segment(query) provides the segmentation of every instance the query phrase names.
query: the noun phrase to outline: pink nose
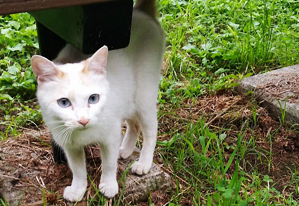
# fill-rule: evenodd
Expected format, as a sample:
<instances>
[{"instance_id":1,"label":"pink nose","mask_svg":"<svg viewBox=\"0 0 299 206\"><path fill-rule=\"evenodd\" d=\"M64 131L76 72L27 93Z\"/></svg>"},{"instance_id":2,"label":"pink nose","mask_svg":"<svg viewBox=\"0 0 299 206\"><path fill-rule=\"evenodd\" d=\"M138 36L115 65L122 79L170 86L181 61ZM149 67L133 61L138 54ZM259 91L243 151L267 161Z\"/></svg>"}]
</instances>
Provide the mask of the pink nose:
<instances>
[{"instance_id":1,"label":"pink nose","mask_svg":"<svg viewBox=\"0 0 299 206\"><path fill-rule=\"evenodd\" d=\"M88 124L89 120L90 119L87 119L83 117L84 118L82 118L77 122L84 126L86 126Z\"/></svg>"}]
</instances>

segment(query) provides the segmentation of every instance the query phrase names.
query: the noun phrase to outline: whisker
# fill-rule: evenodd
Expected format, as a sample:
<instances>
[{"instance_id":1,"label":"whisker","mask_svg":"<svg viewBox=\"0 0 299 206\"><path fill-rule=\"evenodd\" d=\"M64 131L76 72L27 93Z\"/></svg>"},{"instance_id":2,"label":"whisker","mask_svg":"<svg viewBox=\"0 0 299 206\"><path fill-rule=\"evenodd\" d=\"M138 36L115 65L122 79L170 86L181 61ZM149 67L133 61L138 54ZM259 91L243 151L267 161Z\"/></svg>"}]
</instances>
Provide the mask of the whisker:
<instances>
[{"instance_id":1,"label":"whisker","mask_svg":"<svg viewBox=\"0 0 299 206\"><path fill-rule=\"evenodd\" d=\"M67 143L68 142L70 141L71 135L74 129L75 128L70 127L69 126L65 132L65 133L62 144L64 147Z\"/></svg>"},{"instance_id":2,"label":"whisker","mask_svg":"<svg viewBox=\"0 0 299 206\"><path fill-rule=\"evenodd\" d=\"M60 125L52 129L49 130L54 131L62 127L67 127L64 125Z\"/></svg>"},{"instance_id":3,"label":"whisker","mask_svg":"<svg viewBox=\"0 0 299 206\"><path fill-rule=\"evenodd\" d=\"M66 139L67 142L69 142L72 135L72 133L74 129L72 128L70 128L68 135Z\"/></svg>"},{"instance_id":4,"label":"whisker","mask_svg":"<svg viewBox=\"0 0 299 206\"><path fill-rule=\"evenodd\" d=\"M56 134L56 138L58 139L62 137L62 136L69 128L67 128L67 127L63 129ZM61 142L60 140L59 142Z\"/></svg>"},{"instance_id":5,"label":"whisker","mask_svg":"<svg viewBox=\"0 0 299 206\"><path fill-rule=\"evenodd\" d=\"M63 139L62 145L65 146L66 146L66 145L68 141L68 137L70 130L70 129L69 127L66 131L64 136Z\"/></svg>"},{"instance_id":6,"label":"whisker","mask_svg":"<svg viewBox=\"0 0 299 206\"><path fill-rule=\"evenodd\" d=\"M52 121L46 122L46 124L51 124L60 123L64 123L66 121L62 120L56 120Z\"/></svg>"}]
</instances>

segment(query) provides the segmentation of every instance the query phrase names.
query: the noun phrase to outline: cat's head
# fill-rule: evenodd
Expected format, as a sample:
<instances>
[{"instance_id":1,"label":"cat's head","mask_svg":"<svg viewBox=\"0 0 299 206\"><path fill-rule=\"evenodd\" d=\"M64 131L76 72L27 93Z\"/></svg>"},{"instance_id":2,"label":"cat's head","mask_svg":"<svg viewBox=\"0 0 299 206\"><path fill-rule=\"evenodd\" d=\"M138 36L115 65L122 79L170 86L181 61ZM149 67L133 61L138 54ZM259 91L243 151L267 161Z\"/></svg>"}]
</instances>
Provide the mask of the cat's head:
<instances>
[{"instance_id":1,"label":"cat's head","mask_svg":"<svg viewBox=\"0 0 299 206\"><path fill-rule=\"evenodd\" d=\"M79 63L74 63L58 65L43 57L38 55L33 56L31 62L33 71L38 83L38 87L37 96L43 115L45 121L48 126L57 127L60 125L74 129L83 129L88 128L96 123L103 107L104 107L109 91L109 85L106 79L106 68L108 52L108 48L105 46L100 49L91 57L86 60Z\"/></svg>"}]
</instances>

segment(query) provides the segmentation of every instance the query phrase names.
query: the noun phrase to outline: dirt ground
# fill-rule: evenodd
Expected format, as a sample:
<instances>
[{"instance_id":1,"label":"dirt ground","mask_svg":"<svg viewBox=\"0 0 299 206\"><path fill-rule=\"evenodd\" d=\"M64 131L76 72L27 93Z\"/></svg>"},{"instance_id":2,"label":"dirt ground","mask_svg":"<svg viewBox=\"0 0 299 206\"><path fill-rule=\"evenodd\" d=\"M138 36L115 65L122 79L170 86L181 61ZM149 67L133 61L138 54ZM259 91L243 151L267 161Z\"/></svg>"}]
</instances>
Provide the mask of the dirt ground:
<instances>
[{"instance_id":1,"label":"dirt ground","mask_svg":"<svg viewBox=\"0 0 299 206\"><path fill-rule=\"evenodd\" d=\"M291 178L291 172L288 168L294 169L299 167L299 134L285 127L281 127L279 121L269 115L266 109L258 106L256 107L258 123L254 124L252 112L252 97L240 95L230 91L224 93L220 92L217 94L199 98L195 100L185 100L180 108L173 109L168 106L161 109L165 114L159 121L159 133L158 140L169 140L174 132L182 132L187 121L195 122L202 116L205 120L210 129L228 128L226 142L234 141L244 122L247 120L256 137L256 143L259 149L269 151L272 149L271 167L269 169L266 164L261 164L257 156L249 153L246 156L247 164L243 170L248 171L251 169L250 164L258 166L260 174L269 174L270 178L276 183L275 188L281 192L286 194L295 189L288 185ZM49 204L64 205L69 204L61 198L66 185L70 185L72 175L70 170L67 165L63 164L58 165L54 163L51 147L51 138L49 133L43 128L39 131L29 129L25 129L22 135L17 138L10 138L0 144L0 183L7 182L12 185L14 189L23 191L23 195L21 201L21 205L43 205L43 195ZM87 169L91 179L95 185L99 185L100 169L101 164L99 146L91 146L86 149L87 165ZM170 199L170 195L164 191L152 192L151 201L156 205L165 205ZM77 205L87 205L86 199L90 199L96 196L94 188L90 185L83 202ZM243 141L248 140L252 134L248 131ZM159 164L163 164L160 158L155 156L155 161ZM191 205L186 199L181 205ZM148 205L148 202L141 202L137 205ZM118 177L120 177L123 171L118 171ZM228 149L228 155L232 152Z\"/></svg>"},{"instance_id":2,"label":"dirt ground","mask_svg":"<svg viewBox=\"0 0 299 206\"><path fill-rule=\"evenodd\" d=\"M38 132L32 131L25 133L17 138L7 140L1 144L0 157L0 179L5 180L2 184L2 188L10 188L9 191L1 191L1 184L0 187L0 192L1 196L13 195L17 193L17 197L22 197L21 201L21 205L32 206L43 205L43 198L45 198L48 204L61 205L72 205L62 198L64 189L66 186L71 184L72 176L71 170L68 168L67 164L55 164L52 152L50 145L51 141L50 132L43 130ZM88 204L87 199L93 199L97 200L97 195L93 187L99 185L99 183L101 172L101 163L99 146L95 145L86 148L87 170L90 177L88 188L83 200L83 201L76 205L82 206ZM158 190L152 193L151 196L153 200L166 203L169 198L165 198L166 196L164 192ZM120 179L124 171L123 167L119 167L117 177ZM118 200L120 193L116 198L108 201L106 205L113 205L114 200ZM127 205L128 203L123 196L122 201L122 205ZM124 183L120 182L120 190L121 192ZM121 164L122 160L118 163Z\"/></svg>"},{"instance_id":3,"label":"dirt ground","mask_svg":"<svg viewBox=\"0 0 299 206\"><path fill-rule=\"evenodd\" d=\"M208 126L213 131L218 131L222 128L226 128L226 137L225 142L230 145L236 143L237 136L242 127L243 123L247 121L249 129L247 129L246 134L242 142L249 141L250 137L254 134L256 146L255 150L259 150L266 156L257 157L256 151L250 152L250 147L245 156L246 164L243 169L247 172L251 172L252 165L256 167L261 175L269 175L275 184L274 187L284 195L293 194L297 188L289 184L292 177L292 171L298 171L299 165L299 136L298 132L292 129L291 125L287 125L281 126L279 117L270 115L265 107L258 106L262 103L258 101L256 105L254 96L240 94L239 89L236 93L235 89L234 91L220 91L216 94L194 100L186 100L175 112L163 116L160 121L160 134L164 134L171 129L176 128L174 132L184 132L185 128L180 125L185 125L189 121L195 124L199 118L203 118ZM227 148L225 156L227 162L233 150ZM253 107L256 107L256 125L253 119ZM170 137L163 135L158 139L164 140ZM234 171L234 167L231 166L232 170L227 171L229 176ZM171 109L164 107L165 114ZM270 168L266 163L271 161Z\"/></svg>"},{"instance_id":4,"label":"dirt ground","mask_svg":"<svg viewBox=\"0 0 299 206\"><path fill-rule=\"evenodd\" d=\"M21 205L32 206L43 205L43 198L45 198L48 204L61 205L73 205L62 199L64 187L71 184L72 178L72 174L67 164L55 164L51 146L51 137L49 132L45 129L38 131L33 130L25 132L21 136L7 140L2 142L0 148L0 178L2 182L0 180L0 197L16 196L17 200L21 197ZM87 167L87 171L90 177L87 191L82 202L76 205L81 206L88 204L87 199L93 199L98 200L98 197L93 187L98 187L101 173L101 163L99 145L94 145L85 148ZM164 191L159 190L150 194L153 201L165 204L169 198ZM117 179L119 180L124 172L124 168L119 165ZM119 199L120 193L115 199L108 200L107 205L112 205ZM131 203L126 201L124 196L121 202L123 206ZM123 187L123 182L119 183L121 192ZM13 201L8 205L13 205L18 201ZM119 164L123 164L123 160L119 160ZM2 191L7 188L9 188L9 191ZM147 204L140 202L138 205ZM137 181L136 177L133 178Z\"/></svg>"}]
</instances>

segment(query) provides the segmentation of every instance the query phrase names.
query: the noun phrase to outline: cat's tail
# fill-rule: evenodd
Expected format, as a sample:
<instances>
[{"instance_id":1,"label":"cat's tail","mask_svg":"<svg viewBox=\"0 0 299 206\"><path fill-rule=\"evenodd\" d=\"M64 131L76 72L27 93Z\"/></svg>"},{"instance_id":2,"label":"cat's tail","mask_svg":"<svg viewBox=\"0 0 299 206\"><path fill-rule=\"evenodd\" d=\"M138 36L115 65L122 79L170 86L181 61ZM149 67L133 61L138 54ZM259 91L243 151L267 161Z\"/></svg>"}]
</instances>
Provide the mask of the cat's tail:
<instances>
[{"instance_id":1,"label":"cat's tail","mask_svg":"<svg viewBox=\"0 0 299 206\"><path fill-rule=\"evenodd\" d=\"M156 18L157 13L156 6L156 0L136 0L136 2L134 8L144 12L150 16L154 18Z\"/></svg>"}]
</instances>

